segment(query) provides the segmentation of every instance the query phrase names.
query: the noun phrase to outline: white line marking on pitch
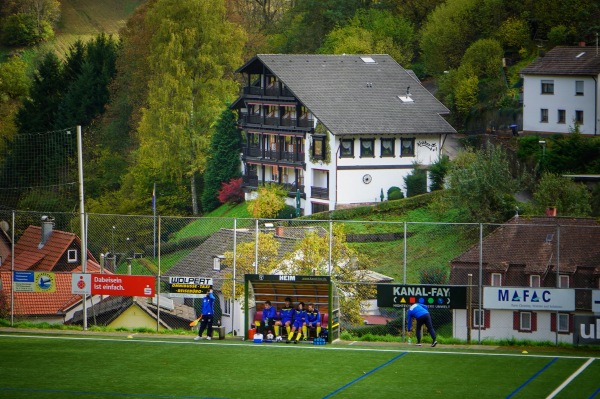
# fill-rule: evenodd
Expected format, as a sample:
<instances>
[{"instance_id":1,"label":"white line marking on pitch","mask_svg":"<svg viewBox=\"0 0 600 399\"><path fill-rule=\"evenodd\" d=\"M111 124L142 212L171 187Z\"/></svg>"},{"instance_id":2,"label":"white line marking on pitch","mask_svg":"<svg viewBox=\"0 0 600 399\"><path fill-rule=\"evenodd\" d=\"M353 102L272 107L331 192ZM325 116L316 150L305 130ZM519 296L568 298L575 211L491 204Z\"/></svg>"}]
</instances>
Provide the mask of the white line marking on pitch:
<instances>
[{"instance_id":1,"label":"white line marking on pitch","mask_svg":"<svg viewBox=\"0 0 600 399\"><path fill-rule=\"evenodd\" d=\"M594 360L594 358L589 358L587 362L586 362L577 370L570 376L545 399L551 399L553 398L559 393L574 379L588 367Z\"/></svg>"},{"instance_id":2,"label":"white line marking on pitch","mask_svg":"<svg viewBox=\"0 0 600 399\"><path fill-rule=\"evenodd\" d=\"M230 346L242 346L260 348L285 348L323 350L357 351L372 352L388 352L397 353L406 352L418 354L433 354L491 356L524 357L547 358L582 359L589 360L590 356L539 355L515 353L496 353L474 352L446 351L442 351L435 349L428 350L392 349L370 348L361 348L344 346L298 345L291 346L287 345L267 344L256 344L250 341L245 341L249 343L224 343L212 341L202 341L202 344L195 341L173 341L149 339L137 338L133 340L125 338L102 338L90 337L30 335L4 334L0 333L0 338L17 338L52 339L79 340L100 341L130 343L151 343L170 344L195 345L202 346L207 345ZM358 341L354 341L356 344L361 343Z\"/></svg>"}]
</instances>

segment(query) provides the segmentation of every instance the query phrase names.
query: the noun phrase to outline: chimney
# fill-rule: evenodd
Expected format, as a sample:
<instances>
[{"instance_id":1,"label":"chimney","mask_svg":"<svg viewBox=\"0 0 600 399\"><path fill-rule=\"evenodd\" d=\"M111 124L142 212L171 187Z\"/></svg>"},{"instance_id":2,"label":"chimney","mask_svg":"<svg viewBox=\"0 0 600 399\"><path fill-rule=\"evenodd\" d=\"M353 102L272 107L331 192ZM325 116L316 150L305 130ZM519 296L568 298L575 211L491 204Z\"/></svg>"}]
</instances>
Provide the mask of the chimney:
<instances>
[{"instance_id":1,"label":"chimney","mask_svg":"<svg viewBox=\"0 0 600 399\"><path fill-rule=\"evenodd\" d=\"M550 207L546 208L546 216L552 217L556 217L557 213L557 211L556 207Z\"/></svg>"},{"instance_id":2,"label":"chimney","mask_svg":"<svg viewBox=\"0 0 600 399\"><path fill-rule=\"evenodd\" d=\"M282 226L276 226L275 229L275 235L281 237L285 236L284 235L284 227Z\"/></svg>"},{"instance_id":3,"label":"chimney","mask_svg":"<svg viewBox=\"0 0 600 399\"><path fill-rule=\"evenodd\" d=\"M584 41L580 41L578 45L580 46L578 47L586 47L586 42Z\"/></svg>"},{"instance_id":4,"label":"chimney","mask_svg":"<svg viewBox=\"0 0 600 399\"><path fill-rule=\"evenodd\" d=\"M52 234L54 222L54 218L47 216L42 216L41 220L41 241L39 245L38 244L38 249L41 249L45 244Z\"/></svg>"}]
</instances>

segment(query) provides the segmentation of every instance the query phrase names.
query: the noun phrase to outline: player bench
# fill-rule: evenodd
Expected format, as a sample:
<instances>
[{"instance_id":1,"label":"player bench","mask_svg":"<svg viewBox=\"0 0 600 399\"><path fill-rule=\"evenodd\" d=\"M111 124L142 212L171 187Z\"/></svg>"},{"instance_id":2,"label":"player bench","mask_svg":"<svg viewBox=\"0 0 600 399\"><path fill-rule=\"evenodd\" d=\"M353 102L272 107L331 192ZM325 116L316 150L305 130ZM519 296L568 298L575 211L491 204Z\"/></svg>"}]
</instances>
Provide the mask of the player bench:
<instances>
[{"instance_id":1,"label":"player bench","mask_svg":"<svg viewBox=\"0 0 600 399\"><path fill-rule=\"evenodd\" d=\"M251 323L251 328L256 328L256 322L262 322L262 316L263 312L260 310L255 312L252 324ZM321 329L328 329L328 313L321 313ZM316 328L308 328L308 332L309 338L316 338ZM280 320L280 313L279 310L276 314L276 320ZM282 329L285 329L285 326L281 326ZM284 331L279 331L282 333ZM274 330L273 333L274 335Z\"/></svg>"}]
</instances>

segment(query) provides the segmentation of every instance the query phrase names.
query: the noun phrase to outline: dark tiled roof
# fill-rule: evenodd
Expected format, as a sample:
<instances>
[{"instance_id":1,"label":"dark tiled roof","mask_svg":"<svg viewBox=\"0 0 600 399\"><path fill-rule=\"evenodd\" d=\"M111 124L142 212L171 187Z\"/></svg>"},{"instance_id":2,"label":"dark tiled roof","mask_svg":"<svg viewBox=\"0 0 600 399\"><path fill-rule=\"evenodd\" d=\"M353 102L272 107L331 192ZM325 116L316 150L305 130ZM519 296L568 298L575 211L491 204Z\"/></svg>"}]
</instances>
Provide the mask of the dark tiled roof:
<instances>
[{"instance_id":1,"label":"dark tiled roof","mask_svg":"<svg viewBox=\"0 0 600 399\"><path fill-rule=\"evenodd\" d=\"M549 268L554 271L557 263L556 246L560 245L560 271L567 273L574 273L580 267L595 268L600 260L600 223L593 219L583 218L568 218L542 217L524 218L512 218L507 224L499 227L483 239L483 260L484 268L489 271L506 271L510 268L518 265L523 266L526 273L543 273ZM477 244L450 262L454 265L459 264L469 264L477 267L479 260L479 244ZM560 244L558 242L557 225L560 225Z\"/></svg>"},{"instance_id":2,"label":"dark tiled roof","mask_svg":"<svg viewBox=\"0 0 600 399\"><path fill-rule=\"evenodd\" d=\"M305 55L259 54L237 71L243 72L250 71L257 73L257 59L262 63L285 84L304 105L335 135L370 134L436 134L455 133L455 129L440 115L449 113L448 109L422 86L414 74L404 69L388 55L367 55L376 62L372 63L364 63L360 55ZM397 96L405 96L410 86L410 96L415 102L404 103Z\"/></svg>"},{"instance_id":3,"label":"dark tiled roof","mask_svg":"<svg viewBox=\"0 0 600 399\"><path fill-rule=\"evenodd\" d=\"M554 48L547 53L543 57L539 57L525 68L520 71L521 74L542 75L590 75L597 76L600 72L600 55L597 55L595 48L587 47L559 46Z\"/></svg>"}]
</instances>

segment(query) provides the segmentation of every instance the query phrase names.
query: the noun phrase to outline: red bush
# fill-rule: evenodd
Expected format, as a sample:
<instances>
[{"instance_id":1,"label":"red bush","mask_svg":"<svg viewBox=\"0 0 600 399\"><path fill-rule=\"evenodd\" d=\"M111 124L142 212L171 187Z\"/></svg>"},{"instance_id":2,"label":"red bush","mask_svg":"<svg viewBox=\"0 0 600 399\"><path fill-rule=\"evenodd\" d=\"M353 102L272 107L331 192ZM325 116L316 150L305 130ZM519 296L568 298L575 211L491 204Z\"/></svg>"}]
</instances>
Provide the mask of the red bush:
<instances>
[{"instance_id":1,"label":"red bush","mask_svg":"<svg viewBox=\"0 0 600 399\"><path fill-rule=\"evenodd\" d=\"M230 180L228 183L224 182L221 189L218 193L218 200L222 203L241 203L244 199L244 193L242 189L242 177Z\"/></svg>"}]
</instances>

